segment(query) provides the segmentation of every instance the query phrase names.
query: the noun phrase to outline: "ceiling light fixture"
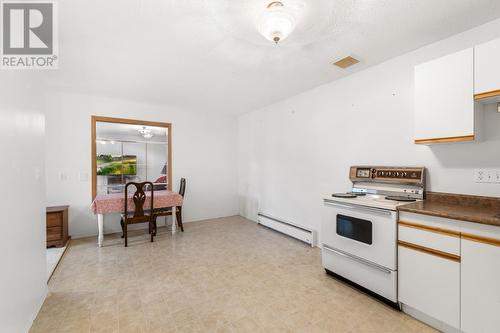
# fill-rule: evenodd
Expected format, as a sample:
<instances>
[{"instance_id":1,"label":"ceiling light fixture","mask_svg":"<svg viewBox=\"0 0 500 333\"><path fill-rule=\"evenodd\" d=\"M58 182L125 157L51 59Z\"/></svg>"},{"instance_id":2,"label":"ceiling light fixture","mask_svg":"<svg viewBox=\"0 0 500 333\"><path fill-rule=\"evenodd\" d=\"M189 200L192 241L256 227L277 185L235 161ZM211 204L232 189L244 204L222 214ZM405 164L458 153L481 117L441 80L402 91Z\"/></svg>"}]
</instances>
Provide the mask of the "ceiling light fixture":
<instances>
[{"instance_id":1,"label":"ceiling light fixture","mask_svg":"<svg viewBox=\"0 0 500 333\"><path fill-rule=\"evenodd\" d=\"M268 4L265 10L260 17L258 24L258 31L267 39L276 43L277 44L287 38L294 29L295 27L295 18L287 9L281 1L273 1Z\"/></svg>"}]
</instances>

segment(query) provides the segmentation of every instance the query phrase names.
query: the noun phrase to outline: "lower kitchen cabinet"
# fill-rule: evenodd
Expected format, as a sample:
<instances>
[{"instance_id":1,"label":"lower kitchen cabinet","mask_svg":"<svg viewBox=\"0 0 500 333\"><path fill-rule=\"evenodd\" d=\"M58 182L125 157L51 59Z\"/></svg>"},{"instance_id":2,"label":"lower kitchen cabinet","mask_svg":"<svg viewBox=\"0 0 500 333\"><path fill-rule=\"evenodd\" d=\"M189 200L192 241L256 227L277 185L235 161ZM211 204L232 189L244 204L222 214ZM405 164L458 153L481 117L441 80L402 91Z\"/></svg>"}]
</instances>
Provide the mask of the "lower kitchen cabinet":
<instances>
[{"instance_id":1,"label":"lower kitchen cabinet","mask_svg":"<svg viewBox=\"0 0 500 333\"><path fill-rule=\"evenodd\" d=\"M451 260L410 247L398 245L399 265L399 288L398 290L400 302L449 325L456 328L460 328L460 263L455 260Z\"/></svg>"},{"instance_id":2,"label":"lower kitchen cabinet","mask_svg":"<svg viewBox=\"0 0 500 333\"><path fill-rule=\"evenodd\" d=\"M398 230L398 300L404 305L403 310L423 321L445 332L486 333L500 332L500 230L498 226L479 224L445 218L405 212L400 212Z\"/></svg>"},{"instance_id":3,"label":"lower kitchen cabinet","mask_svg":"<svg viewBox=\"0 0 500 333\"><path fill-rule=\"evenodd\" d=\"M482 332L480 333L496 332L500 332L500 240L490 239L489 241L484 239L476 239L463 235L461 243L461 296L462 300L461 313L461 330L468 333Z\"/></svg>"}]
</instances>

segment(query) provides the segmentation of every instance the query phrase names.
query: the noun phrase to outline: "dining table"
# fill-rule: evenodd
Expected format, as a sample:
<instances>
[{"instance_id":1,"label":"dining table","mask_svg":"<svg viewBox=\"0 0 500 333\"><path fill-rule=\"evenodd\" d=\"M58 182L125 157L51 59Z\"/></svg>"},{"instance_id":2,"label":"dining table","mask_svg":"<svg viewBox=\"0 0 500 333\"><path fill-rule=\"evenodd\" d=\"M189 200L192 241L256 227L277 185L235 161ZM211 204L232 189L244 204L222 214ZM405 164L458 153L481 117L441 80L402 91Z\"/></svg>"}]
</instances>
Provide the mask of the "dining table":
<instances>
[{"instance_id":1,"label":"dining table","mask_svg":"<svg viewBox=\"0 0 500 333\"><path fill-rule=\"evenodd\" d=\"M109 214L124 213L125 205L125 198L124 193L110 193L108 194L98 194L94 199L90 207L93 214L97 215L98 237L98 246L101 248L104 240L104 232L103 228L104 220L104 215ZM175 235L177 226L176 223L176 207L182 206L183 202L183 197L178 193L173 192L169 190L155 190L153 196L154 196L153 209L172 208L172 222L171 233ZM135 207L132 196L128 198L128 211L133 212ZM146 198L145 207L150 206L150 193L147 193Z\"/></svg>"}]
</instances>

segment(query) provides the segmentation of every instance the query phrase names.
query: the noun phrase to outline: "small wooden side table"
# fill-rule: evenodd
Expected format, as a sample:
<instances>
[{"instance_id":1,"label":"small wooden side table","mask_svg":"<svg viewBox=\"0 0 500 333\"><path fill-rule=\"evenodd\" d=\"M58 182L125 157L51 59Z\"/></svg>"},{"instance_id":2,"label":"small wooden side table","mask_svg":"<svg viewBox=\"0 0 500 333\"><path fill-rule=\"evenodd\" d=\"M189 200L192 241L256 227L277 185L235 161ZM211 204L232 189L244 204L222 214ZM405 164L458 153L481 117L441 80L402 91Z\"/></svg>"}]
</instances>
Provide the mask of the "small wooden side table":
<instances>
[{"instance_id":1,"label":"small wooden side table","mask_svg":"<svg viewBox=\"0 0 500 333\"><path fill-rule=\"evenodd\" d=\"M47 247L60 247L65 246L70 237L68 235L68 212L69 206L56 206L52 207L46 207L46 233Z\"/></svg>"}]
</instances>

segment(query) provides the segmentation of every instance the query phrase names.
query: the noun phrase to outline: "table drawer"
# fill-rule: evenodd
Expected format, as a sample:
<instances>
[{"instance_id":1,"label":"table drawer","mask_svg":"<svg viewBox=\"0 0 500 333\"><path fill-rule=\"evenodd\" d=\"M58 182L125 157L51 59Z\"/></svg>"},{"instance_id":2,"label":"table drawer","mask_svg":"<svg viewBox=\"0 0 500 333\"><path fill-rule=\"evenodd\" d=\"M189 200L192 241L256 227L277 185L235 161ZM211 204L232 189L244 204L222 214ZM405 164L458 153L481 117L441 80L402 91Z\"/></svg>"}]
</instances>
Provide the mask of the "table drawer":
<instances>
[{"instance_id":1,"label":"table drawer","mask_svg":"<svg viewBox=\"0 0 500 333\"><path fill-rule=\"evenodd\" d=\"M57 226L55 227L48 227L47 230L47 241L49 241L60 240L62 237L62 227L57 227Z\"/></svg>"},{"instance_id":2,"label":"table drawer","mask_svg":"<svg viewBox=\"0 0 500 333\"><path fill-rule=\"evenodd\" d=\"M444 229L406 221L399 221L399 229L398 240L401 241L430 249L460 256L460 233L456 231Z\"/></svg>"},{"instance_id":3,"label":"table drawer","mask_svg":"<svg viewBox=\"0 0 500 333\"><path fill-rule=\"evenodd\" d=\"M61 227L63 222L63 216L62 212L58 212L54 213L48 213L46 216L46 224L47 228L54 227Z\"/></svg>"}]
</instances>

